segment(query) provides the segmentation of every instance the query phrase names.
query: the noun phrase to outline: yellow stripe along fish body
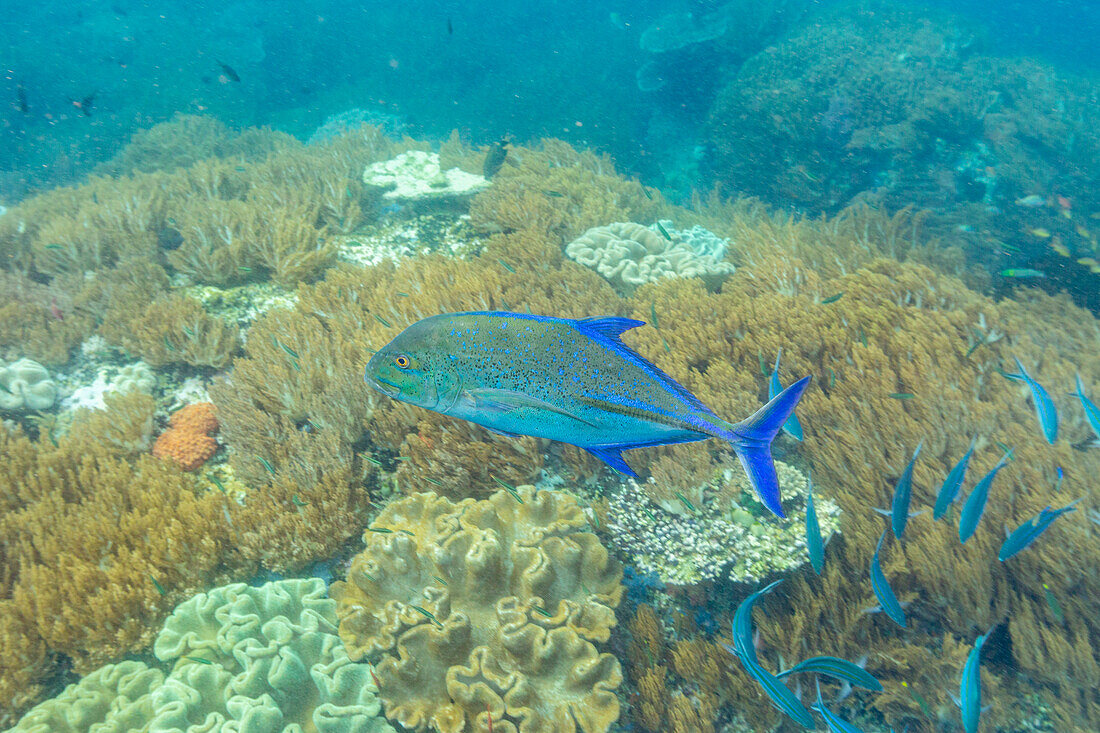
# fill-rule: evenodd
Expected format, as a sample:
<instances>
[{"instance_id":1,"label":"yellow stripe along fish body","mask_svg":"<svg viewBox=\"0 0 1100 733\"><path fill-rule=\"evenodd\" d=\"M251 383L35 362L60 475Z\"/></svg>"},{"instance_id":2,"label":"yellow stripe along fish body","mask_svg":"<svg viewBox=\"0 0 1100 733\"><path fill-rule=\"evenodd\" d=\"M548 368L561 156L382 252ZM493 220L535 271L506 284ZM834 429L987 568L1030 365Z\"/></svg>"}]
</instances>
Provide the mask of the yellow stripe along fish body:
<instances>
[{"instance_id":1,"label":"yellow stripe along fish body","mask_svg":"<svg viewBox=\"0 0 1100 733\"><path fill-rule=\"evenodd\" d=\"M789 386L747 419L734 425L718 417L682 386L620 341L621 333L645 322L612 316L577 320L503 312L472 312L434 315L409 326L372 357L365 370L365 380L388 397L473 422L503 434L543 437L583 448L626 475L635 475L620 454L628 449L718 438L730 441L764 505L782 518L778 483L770 452L770 442L794 409L810 381L808 376Z\"/></svg>"}]
</instances>

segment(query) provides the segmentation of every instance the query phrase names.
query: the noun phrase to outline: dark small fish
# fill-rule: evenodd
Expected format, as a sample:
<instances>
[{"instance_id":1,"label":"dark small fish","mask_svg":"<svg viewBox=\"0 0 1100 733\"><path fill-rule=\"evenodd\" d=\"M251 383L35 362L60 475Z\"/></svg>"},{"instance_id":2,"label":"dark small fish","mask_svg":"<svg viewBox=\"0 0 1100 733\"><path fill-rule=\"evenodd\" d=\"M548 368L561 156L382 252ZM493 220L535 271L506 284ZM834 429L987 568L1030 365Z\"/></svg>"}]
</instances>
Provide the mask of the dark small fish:
<instances>
[{"instance_id":1,"label":"dark small fish","mask_svg":"<svg viewBox=\"0 0 1100 733\"><path fill-rule=\"evenodd\" d=\"M873 590L887 616L904 629L907 625L905 614L886 578L881 568L879 554L886 534L885 530L880 537L870 565L870 573Z\"/></svg>"},{"instance_id":2,"label":"dark small fish","mask_svg":"<svg viewBox=\"0 0 1100 733\"><path fill-rule=\"evenodd\" d=\"M272 465L267 459L262 456L256 456L257 458L268 472L274 476L276 472Z\"/></svg>"},{"instance_id":3,"label":"dark small fish","mask_svg":"<svg viewBox=\"0 0 1100 733\"><path fill-rule=\"evenodd\" d=\"M838 301L845 295L845 290L835 294L827 297L822 300L820 304L826 305L834 303Z\"/></svg>"},{"instance_id":4,"label":"dark small fish","mask_svg":"<svg viewBox=\"0 0 1100 733\"><path fill-rule=\"evenodd\" d=\"M369 531L382 534L392 534L393 530L386 528L380 528L370 527Z\"/></svg>"},{"instance_id":5,"label":"dark small fish","mask_svg":"<svg viewBox=\"0 0 1100 733\"><path fill-rule=\"evenodd\" d=\"M960 683L960 703L962 722L965 733L977 733L979 725L979 719L982 711L981 700L980 665L980 651L989 634L985 634L977 638L964 666Z\"/></svg>"},{"instance_id":6,"label":"dark small fish","mask_svg":"<svg viewBox=\"0 0 1100 733\"><path fill-rule=\"evenodd\" d=\"M1045 599L1055 618L1059 623L1064 623L1064 614L1059 602L1047 584L1043 584Z\"/></svg>"},{"instance_id":7,"label":"dark small fish","mask_svg":"<svg viewBox=\"0 0 1100 733\"><path fill-rule=\"evenodd\" d=\"M98 92L97 91L87 95L80 100L70 100L73 106L81 110L84 117L90 117L92 110L95 98Z\"/></svg>"},{"instance_id":8,"label":"dark small fish","mask_svg":"<svg viewBox=\"0 0 1100 733\"><path fill-rule=\"evenodd\" d=\"M933 520L939 520L955 500L957 496L965 477L969 462L975 447L976 437L971 440L969 449L959 462L954 466L945 479L937 496L933 510Z\"/></svg>"},{"instance_id":9,"label":"dark small fish","mask_svg":"<svg viewBox=\"0 0 1100 733\"><path fill-rule=\"evenodd\" d=\"M453 26L451 18L447 18L446 23L447 32L448 36L453 35Z\"/></svg>"},{"instance_id":10,"label":"dark small fish","mask_svg":"<svg viewBox=\"0 0 1100 733\"><path fill-rule=\"evenodd\" d=\"M1076 510L1076 504L1081 501L1082 497L1057 510L1051 510L1049 506L1045 507L1038 515L1030 519L1010 534L1006 538L999 551L998 558L1002 562L1014 556L1032 544L1059 516Z\"/></svg>"},{"instance_id":11,"label":"dark small fish","mask_svg":"<svg viewBox=\"0 0 1100 733\"><path fill-rule=\"evenodd\" d=\"M240 82L241 78L233 68L227 64L220 61L216 60L217 65L220 67L224 75L229 81L236 82Z\"/></svg>"},{"instance_id":12,"label":"dark small fish","mask_svg":"<svg viewBox=\"0 0 1100 733\"><path fill-rule=\"evenodd\" d=\"M150 574L149 577L158 593L163 596L167 593L164 587L159 583L155 577Z\"/></svg>"},{"instance_id":13,"label":"dark small fish","mask_svg":"<svg viewBox=\"0 0 1100 733\"><path fill-rule=\"evenodd\" d=\"M205 658L193 656L185 656L186 659L205 665L212 665L213 663Z\"/></svg>"},{"instance_id":14,"label":"dark small fish","mask_svg":"<svg viewBox=\"0 0 1100 733\"><path fill-rule=\"evenodd\" d=\"M990 488L996 475L1007 463L1011 456L1011 452L1007 452L1002 458L977 484L966 501L960 516L959 531L960 542L964 544L975 532L982 516L987 502Z\"/></svg>"},{"instance_id":15,"label":"dark small fish","mask_svg":"<svg viewBox=\"0 0 1100 733\"><path fill-rule=\"evenodd\" d=\"M183 243L183 238L181 233L175 227L167 226L157 232L157 243L159 248L168 251L177 250Z\"/></svg>"},{"instance_id":16,"label":"dark small fish","mask_svg":"<svg viewBox=\"0 0 1100 733\"><path fill-rule=\"evenodd\" d=\"M911 393L892 393L888 396L893 399L904 400L912 399L916 396Z\"/></svg>"},{"instance_id":17,"label":"dark small fish","mask_svg":"<svg viewBox=\"0 0 1100 733\"><path fill-rule=\"evenodd\" d=\"M303 507L308 506L308 502L303 501L296 495L298 494L293 494L291 498L292 503L299 508Z\"/></svg>"},{"instance_id":18,"label":"dark small fish","mask_svg":"<svg viewBox=\"0 0 1100 733\"><path fill-rule=\"evenodd\" d=\"M490 181L492 178L503 166L507 157L508 141L502 138L491 145L486 155L483 165L483 177Z\"/></svg>"},{"instance_id":19,"label":"dark small fish","mask_svg":"<svg viewBox=\"0 0 1100 733\"><path fill-rule=\"evenodd\" d=\"M656 221L656 226L659 231L662 235L667 241L672 241L672 238L667 230L660 221Z\"/></svg>"},{"instance_id":20,"label":"dark small fish","mask_svg":"<svg viewBox=\"0 0 1100 733\"><path fill-rule=\"evenodd\" d=\"M29 105L27 99L25 88L22 83L18 83L16 91L16 109L22 114L27 115L29 112Z\"/></svg>"}]
</instances>

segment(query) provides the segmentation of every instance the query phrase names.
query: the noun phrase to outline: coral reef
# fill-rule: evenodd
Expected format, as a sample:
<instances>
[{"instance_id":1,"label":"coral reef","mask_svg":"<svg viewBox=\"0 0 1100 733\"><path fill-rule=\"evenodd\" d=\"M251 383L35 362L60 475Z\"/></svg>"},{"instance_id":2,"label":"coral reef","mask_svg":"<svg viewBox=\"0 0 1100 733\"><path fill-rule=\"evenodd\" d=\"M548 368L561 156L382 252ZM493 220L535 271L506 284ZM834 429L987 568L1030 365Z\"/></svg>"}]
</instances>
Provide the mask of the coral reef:
<instances>
[{"instance_id":1,"label":"coral reef","mask_svg":"<svg viewBox=\"0 0 1100 733\"><path fill-rule=\"evenodd\" d=\"M622 591L622 570L590 532L581 509L572 497L527 486L495 493L486 500L465 499L457 504L431 493L418 494L389 504L363 536L368 548L353 561L346 581L333 584L342 638L351 656L375 662L387 716L416 731L487 731L606 731L620 714L614 691L620 680L619 662L593 645L608 639Z\"/></svg>"},{"instance_id":2,"label":"coral reef","mask_svg":"<svg viewBox=\"0 0 1100 733\"><path fill-rule=\"evenodd\" d=\"M40 364L30 359L24 358L10 363L0 362L0 410L19 411L28 411L45 410L53 406L58 397L58 387L50 377L48 370Z\"/></svg>"},{"instance_id":3,"label":"coral reef","mask_svg":"<svg viewBox=\"0 0 1100 733\"><path fill-rule=\"evenodd\" d=\"M240 334L237 326L207 313L197 300L174 292L154 301L128 319L125 330L118 333L118 345L154 366L170 364L185 364L196 367L219 369L226 367L240 348Z\"/></svg>"},{"instance_id":4,"label":"coral reef","mask_svg":"<svg viewBox=\"0 0 1100 733\"><path fill-rule=\"evenodd\" d=\"M733 264L724 261L727 243L699 227L682 234L662 222L650 229L635 223L626 222L591 228L565 247L566 254L580 264L594 269L614 284L619 292L628 295L640 285L670 277L700 277L711 289L717 289L723 280L736 269Z\"/></svg>"},{"instance_id":5,"label":"coral reef","mask_svg":"<svg viewBox=\"0 0 1100 733\"><path fill-rule=\"evenodd\" d=\"M213 403L206 402L192 404L184 407L172 414L169 420L169 427L157 439L152 448L152 453L155 457L171 461L184 471L193 471L202 466L217 450L217 440L211 435L218 430L218 424Z\"/></svg>"},{"instance_id":6,"label":"coral reef","mask_svg":"<svg viewBox=\"0 0 1100 733\"><path fill-rule=\"evenodd\" d=\"M248 733L313 730L323 733L393 733L393 728L382 719L369 665L350 662L336 633L335 601L325 598L325 581L314 579L270 582L259 587L236 584L211 589L182 602L167 619L153 646L159 661L174 664L162 670L133 660L98 668L51 700L45 701L25 715L11 733L85 733L138 730L154 733L183 733L201 726L203 730Z\"/></svg>"}]
</instances>

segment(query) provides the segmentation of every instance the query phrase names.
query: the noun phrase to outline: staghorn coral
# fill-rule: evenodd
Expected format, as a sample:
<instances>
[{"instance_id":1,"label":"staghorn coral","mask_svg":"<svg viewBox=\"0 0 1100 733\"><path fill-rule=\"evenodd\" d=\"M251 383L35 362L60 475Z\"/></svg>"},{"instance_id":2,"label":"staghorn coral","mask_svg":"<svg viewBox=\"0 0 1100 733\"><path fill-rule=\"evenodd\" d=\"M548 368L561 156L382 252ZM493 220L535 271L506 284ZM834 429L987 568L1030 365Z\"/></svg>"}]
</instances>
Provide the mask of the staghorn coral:
<instances>
[{"instance_id":1,"label":"staghorn coral","mask_svg":"<svg viewBox=\"0 0 1100 733\"><path fill-rule=\"evenodd\" d=\"M723 261L725 245L721 245L712 252L697 251L692 239L662 223L656 226L665 228L663 234L634 222L610 224L590 229L567 245L565 251L568 256L584 266L593 268L614 284L621 293L628 294L642 284L672 277L700 277L712 288L716 289L727 276L736 270L733 264Z\"/></svg>"},{"instance_id":2,"label":"staghorn coral","mask_svg":"<svg viewBox=\"0 0 1100 733\"><path fill-rule=\"evenodd\" d=\"M155 457L171 461L184 471L194 471L203 465L217 450L217 441L211 434L217 432L218 424L213 403L206 402L188 405L173 413L169 419L169 427L157 439L152 448L152 453Z\"/></svg>"},{"instance_id":3,"label":"staghorn coral","mask_svg":"<svg viewBox=\"0 0 1100 733\"><path fill-rule=\"evenodd\" d=\"M620 565L609 557L594 535L581 530L588 524L577 501L565 495L526 486L511 494L501 490L485 500L466 499L458 503L424 492L390 504L363 536L368 548L352 562L347 581L333 584L341 635L352 657L375 661L387 715L411 730L487 731L491 714L493 731L606 731L618 716L619 706L613 692L621 678L617 660L597 651L593 643L607 641L622 592Z\"/></svg>"}]
</instances>

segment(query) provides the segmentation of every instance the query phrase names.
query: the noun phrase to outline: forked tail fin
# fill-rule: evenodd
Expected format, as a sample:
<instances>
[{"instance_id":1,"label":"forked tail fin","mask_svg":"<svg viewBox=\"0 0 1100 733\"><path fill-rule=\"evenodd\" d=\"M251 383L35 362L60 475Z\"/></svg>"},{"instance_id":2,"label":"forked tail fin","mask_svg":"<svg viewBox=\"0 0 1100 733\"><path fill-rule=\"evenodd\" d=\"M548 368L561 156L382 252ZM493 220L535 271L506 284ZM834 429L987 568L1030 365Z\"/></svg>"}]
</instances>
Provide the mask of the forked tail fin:
<instances>
[{"instance_id":1,"label":"forked tail fin","mask_svg":"<svg viewBox=\"0 0 1100 733\"><path fill-rule=\"evenodd\" d=\"M731 426L729 434L722 436L730 441L758 496L768 509L779 517L784 518L777 475L770 451L772 441L794 410L812 377L806 376L783 390L752 415L743 421Z\"/></svg>"}]
</instances>

